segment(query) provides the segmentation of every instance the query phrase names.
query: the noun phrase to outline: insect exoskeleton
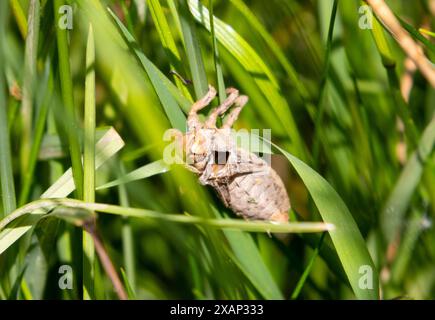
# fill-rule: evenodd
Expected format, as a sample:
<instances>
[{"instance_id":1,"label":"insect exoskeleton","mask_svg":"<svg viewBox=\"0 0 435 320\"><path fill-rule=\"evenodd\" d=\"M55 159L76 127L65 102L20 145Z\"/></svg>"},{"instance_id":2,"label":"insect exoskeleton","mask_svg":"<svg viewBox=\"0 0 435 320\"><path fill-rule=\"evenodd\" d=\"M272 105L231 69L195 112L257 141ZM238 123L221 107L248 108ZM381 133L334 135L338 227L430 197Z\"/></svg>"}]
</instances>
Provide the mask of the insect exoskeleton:
<instances>
[{"instance_id":1,"label":"insect exoskeleton","mask_svg":"<svg viewBox=\"0 0 435 320\"><path fill-rule=\"evenodd\" d=\"M210 85L209 90L204 97L193 104L188 116L188 131L184 135L178 131L173 131L182 147L186 160L186 167L198 175L200 183L204 185L209 185L214 188L225 205L238 215L247 219L266 220L277 222L287 222L290 203L284 184L278 175L267 162L255 154L238 147L231 133L231 128L248 100L248 96L240 95L237 89L231 88L227 89L228 98L222 104L212 110L209 116L204 122L200 121L197 112L209 105L216 95L216 90ZM216 119L226 113L232 107L221 128L216 128Z\"/></svg>"}]
</instances>

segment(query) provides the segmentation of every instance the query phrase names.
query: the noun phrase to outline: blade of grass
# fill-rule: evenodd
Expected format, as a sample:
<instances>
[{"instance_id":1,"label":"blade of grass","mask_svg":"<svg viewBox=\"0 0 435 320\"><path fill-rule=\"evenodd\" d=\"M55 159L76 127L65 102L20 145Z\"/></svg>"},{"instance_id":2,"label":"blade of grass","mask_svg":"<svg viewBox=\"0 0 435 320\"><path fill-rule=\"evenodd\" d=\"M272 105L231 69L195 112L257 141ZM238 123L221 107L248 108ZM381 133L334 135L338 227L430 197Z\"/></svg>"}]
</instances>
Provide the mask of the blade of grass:
<instances>
[{"instance_id":1,"label":"blade of grass","mask_svg":"<svg viewBox=\"0 0 435 320\"><path fill-rule=\"evenodd\" d=\"M181 111L173 95L174 90L178 91L176 87L168 88L170 85L170 81L166 79L166 83L162 81L165 77L149 60L140 50L133 37L115 14L109 9L109 12L117 24L123 35L138 57L148 76L160 100L165 112L173 127L183 131L185 130L185 117ZM190 106L190 102L186 99L181 98L184 108Z\"/></svg>"},{"instance_id":2,"label":"blade of grass","mask_svg":"<svg viewBox=\"0 0 435 320\"><path fill-rule=\"evenodd\" d=\"M397 76L396 69L396 62L385 37L381 24L374 18L372 33L377 47L381 56L383 64L387 72L391 93L394 104L398 107L398 111L405 125L405 132L411 148L415 148L418 140L418 134L410 114L409 109L401 94L400 87L400 82Z\"/></svg>"},{"instance_id":3,"label":"blade of grass","mask_svg":"<svg viewBox=\"0 0 435 320\"><path fill-rule=\"evenodd\" d=\"M21 172L24 173L28 170L31 146L32 142L33 123L34 95L34 86L36 82L36 78L37 74L36 70L39 32L40 18L40 7L39 0L31 0L29 4L28 19L28 31L25 44L24 75L23 73L23 87L21 111L22 126L20 150L20 162ZM24 181L24 174L21 179Z\"/></svg>"},{"instance_id":4,"label":"blade of grass","mask_svg":"<svg viewBox=\"0 0 435 320\"><path fill-rule=\"evenodd\" d=\"M265 28L263 24L260 22L256 16L242 0L230 0L233 6L243 15L246 20L259 34L264 40L267 44L282 66L290 80L302 99L308 99L309 97L307 88L304 85L300 80L292 64L288 60L286 56L278 44Z\"/></svg>"},{"instance_id":5,"label":"blade of grass","mask_svg":"<svg viewBox=\"0 0 435 320\"><path fill-rule=\"evenodd\" d=\"M66 157L65 153L62 151L68 146L63 144L60 136L56 132L56 130L49 130L49 132L44 135L38 157L39 160L49 160L58 159ZM99 140L107 133L109 127L100 127L96 129L96 139Z\"/></svg>"},{"instance_id":6,"label":"blade of grass","mask_svg":"<svg viewBox=\"0 0 435 320\"><path fill-rule=\"evenodd\" d=\"M239 219L230 219L224 218L214 219L188 215L165 213L158 212L153 210L125 207L101 203L87 203L76 199L60 198L45 199L37 200L17 209L9 216L0 221L0 230L3 232L11 224L15 224L14 228L17 228L17 223L22 226L22 218L27 218L30 216L41 217L48 214L66 218L70 221L74 220L79 222L83 218L87 219L90 215L89 211L93 211L127 217L132 217L142 219L158 219L164 221L186 224L195 224L240 231L271 233L308 233L335 230L334 225L330 223L316 222L274 223L266 221L247 221ZM56 209L56 213L52 211Z\"/></svg>"},{"instance_id":7,"label":"blade of grass","mask_svg":"<svg viewBox=\"0 0 435 320\"><path fill-rule=\"evenodd\" d=\"M121 267L121 273L123 282L127 292L128 298L129 300L133 300L136 299L136 296L132 287L125 271Z\"/></svg>"},{"instance_id":8,"label":"blade of grass","mask_svg":"<svg viewBox=\"0 0 435 320\"><path fill-rule=\"evenodd\" d=\"M126 287L128 291L130 297L130 291L135 292L136 288L136 274L134 244L133 232L132 231L131 222L129 218L123 218L122 235L123 252L123 256L126 273L123 277L125 277ZM127 191L125 186L121 184L118 188L118 194L121 207L122 206L126 207L130 206ZM120 169L120 174L125 174L125 168L121 162Z\"/></svg>"},{"instance_id":9,"label":"blade of grass","mask_svg":"<svg viewBox=\"0 0 435 320\"><path fill-rule=\"evenodd\" d=\"M107 204L91 203L86 203L82 201L73 199L43 199L29 203L22 207L16 210L9 216L0 221L0 254L6 250L32 227L44 217L53 216L61 217L71 223L79 225L91 216L88 211L96 211L98 212L142 219L156 219L169 222L185 224L189 225L194 224L202 225L220 229L252 232L269 233L304 233L321 232L334 229L333 225L329 223L315 222L305 222L278 224L274 224L269 222L251 221L245 221L237 219L212 219L195 216L163 213L145 209L130 208ZM239 245L238 249L243 248Z\"/></svg>"},{"instance_id":10,"label":"blade of grass","mask_svg":"<svg viewBox=\"0 0 435 320\"><path fill-rule=\"evenodd\" d=\"M23 39L26 39L27 35L27 28L28 30L27 20L25 16L24 12L19 1L20 0L10 0L11 9L14 16L20 32Z\"/></svg>"},{"instance_id":11,"label":"blade of grass","mask_svg":"<svg viewBox=\"0 0 435 320\"><path fill-rule=\"evenodd\" d=\"M53 93L53 78L51 68L47 63L46 71L48 79L46 87L46 91L40 108L35 127L33 141L30 152L29 156L28 167L23 176L23 183L20 194L19 199L19 206L23 205L27 202L34 177L34 174L43 137L48 112L50 107L51 101L51 97Z\"/></svg>"},{"instance_id":12,"label":"blade of grass","mask_svg":"<svg viewBox=\"0 0 435 320\"><path fill-rule=\"evenodd\" d=\"M170 62L172 68L179 73L184 73L184 69L181 63L181 58L177 48L173 37L167 21L162 8L158 0L149 0L147 3L154 23L158 32L161 42L165 50L167 56ZM174 76L175 83L176 83L178 88L182 91L185 97L190 98L190 93L178 77Z\"/></svg>"},{"instance_id":13,"label":"blade of grass","mask_svg":"<svg viewBox=\"0 0 435 320\"><path fill-rule=\"evenodd\" d=\"M179 12L173 12L173 15L177 15L181 27L180 31L183 37L187 57L194 87L196 99L200 98L207 92L208 86L208 82L200 47L195 24L194 24L188 11L184 0L179 2Z\"/></svg>"},{"instance_id":14,"label":"blade of grass","mask_svg":"<svg viewBox=\"0 0 435 320\"><path fill-rule=\"evenodd\" d=\"M107 132L98 142L96 146L96 169L100 167L123 147L124 143L121 138L113 128L110 128ZM49 188L41 195L42 199L65 197L75 190L75 186L72 174L72 169L70 168ZM19 228L7 228L0 232L0 242L4 241L10 245L17 240L32 228L32 222L36 223L39 219L38 215L44 214L47 212L39 212L38 214L32 217L28 217ZM0 255L6 248L4 247L0 249Z\"/></svg>"},{"instance_id":15,"label":"blade of grass","mask_svg":"<svg viewBox=\"0 0 435 320\"><path fill-rule=\"evenodd\" d=\"M334 0L332 9L330 17L327 39L325 54L323 72L322 70L321 80L318 99L318 108L317 115L315 119L315 125L313 153L313 158L318 162L319 150L321 142L320 138L322 126L323 116L325 109L326 105L325 96L328 77L329 70L330 66L330 61L334 28L338 5L338 0Z\"/></svg>"},{"instance_id":16,"label":"blade of grass","mask_svg":"<svg viewBox=\"0 0 435 320\"><path fill-rule=\"evenodd\" d=\"M256 244L250 235L243 232L228 231L224 230L225 235L229 241L235 257L232 259L254 286L262 295L264 299L284 299L270 271L265 264Z\"/></svg>"},{"instance_id":17,"label":"blade of grass","mask_svg":"<svg viewBox=\"0 0 435 320\"><path fill-rule=\"evenodd\" d=\"M407 222L406 231L404 232L403 239L400 244L397 255L391 268L391 276L390 280L393 285L400 285L404 279L409 264L413 256L414 251L416 247L417 241L424 229L428 227L428 218L422 215L422 213L412 212L411 216Z\"/></svg>"},{"instance_id":18,"label":"blade of grass","mask_svg":"<svg viewBox=\"0 0 435 320\"><path fill-rule=\"evenodd\" d=\"M225 87L223 75L222 68L220 61L219 50L216 36L215 31L214 23L213 6L213 0L209 0L209 11L210 27L211 25L210 32L212 44L213 58L216 76L218 86L218 90L219 102L223 102L226 97Z\"/></svg>"},{"instance_id":19,"label":"blade of grass","mask_svg":"<svg viewBox=\"0 0 435 320\"><path fill-rule=\"evenodd\" d=\"M424 130L417 149L412 153L395 184L393 189L388 198L380 215L380 223L386 242L391 243L403 225L403 220L410 203L411 198L420 182L425 162L427 161L433 149L435 142L435 117L433 117L431 121Z\"/></svg>"},{"instance_id":20,"label":"blade of grass","mask_svg":"<svg viewBox=\"0 0 435 320\"><path fill-rule=\"evenodd\" d=\"M10 143L10 139L7 120L6 106L7 104L5 94L4 70L5 72L4 63L4 41L0 41L0 151L0 172L2 203L3 207L2 216L5 216L13 211L16 207L16 201L14 181ZM6 25L8 10L8 1L2 1L0 5L0 34L4 35L6 31Z\"/></svg>"},{"instance_id":21,"label":"blade of grass","mask_svg":"<svg viewBox=\"0 0 435 320\"><path fill-rule=\"evenodd\" d=\"M324 222L333 224L335 226L334 230L329 231L331 238L349 281L355 295L359 299L379 299L379 285L378 274L368 251L365 243L356 223L344 202L337 193L324 178L302 161L276 145L272 144L282 153L286 156L303 181L315 203ZM361 277L360 270L364 265L370 267L372 272L371 287L365 288L359 285Z\"/></svg>"},{"instance_id":22,"label":"blade of grass","mask_svg":"<svg viewBox=\"0 0 435 320\"><path fill-rule=\"evenodd\" d=\"M129 13L129 9L124 1L121 1L120 4L122 10L126 23L128 29L131 34L134 34L134 28L132 20Z\"/></svg>"},{"instance_id":23,"label":"blade of grass","mask_svg":"<svg viewBox=\"0 0 435 320\"><path fill-rule=\"evenodd\" d=\"M24 278L25 272L27 268L27 266L25 265L19 273L14 283L7 299L10 300L19 300L19 294L22 281Z\"/></svg>"},{"instance_id":24,"label":"blade of grass","mask_svg":"<svg viewBox=\"0 0 435 320\"><path fill-rule=\"evenodd\" d=\"M418 30L420 34L421 33L432 37L435 37L435 32L432 32L423 28L419 28ZM426 41L427 39L423 37ZM432 44L429 42L428 42L428 43ZM431 50L433 50L432 47Z\"/></svg>"},{"instance_id":25,"label":"blade of grass","mask_svg":"<svg viewBox=\"0 0 435 320\"><path fill-rule=\"evenodd\" d=\"M309 262L303 273L296 286L291 296L292 301L293 300L297 299L308 277L310 273L315 260L317 257L319 253L319 251L322 245L324 237L325 237L326 233L323 233L321 237L317 246L312 254Z\"/></svg>"},{"instance_id":26,"label":"blade of grass","mask_svg":"<svg viewBox=\"0 0 435 320\"><path fill-rule=\"evenodd\" d=\"M120 186L130 182L146 178L162 173L169 171L169 167L163 160L159 160L154 162L147 164L129 173L124 175L113 181L109 182L97 187L97 191L98 190L104 189L116 186Z\"/></svg>"},{"instance_id":27,"label":"blade of grass","mask_svg":"<svg viewBox=\"0 0 435 320\"><path fill-rule=\"evenodd\" d=\"M417 31L413 26L409 24L401 18L400 17L396 15L396 17L399 21L402 26L403 27L407 30L414 39L416 39L426 46L433 53L435 53L435 45L427 39L420 33L423 33L431 36L431 32L425 30L421 28ZM432 36L435 36L433 33L432 34Z\"/></svg>"},{"instance_id":28,"label":"blade of grass","mask_svg":"<svg viewBox=\"0 0 435 320\"><path fill-rule=\"evenodd\" d=\"M392 34L397 42L408 57L412 60L431 86L435 88L435 68L434 66L425 55L423 51L420 50L416 42L412 38L403 28L390 8L383 0L365 0L371 7L373 11L381 22L385 29Z\"/></svg>"},{"instance_id":29,"label":"blade of grass","mask_svg":"<svg viewBox=\"0 0 435 320\"><path fill-rule=\"evenodd\" d=\"M83 188L83 198L85 202L95 202L95 126L96 122L95 101L95 49L93 29L91 23L89 26L86 53L86 69L85 92L84 121L84 141L83 164L84 183ZM83 231L83 284L83 299L88 300L94 296L94 275L95 253L92 237L89 233Z\"/></svg>"},{"instance_id":30,"label":"blade of grass","mask_svg":"<svg viewBox=\"0 0 435 320\"><path fill-rule=\"evenodd\" d=\"M77 195L80 200L83 196L83 172L80 147L79 136L78 132L80 131L76 121L75 115L73 93L73 86L70 68L69 55L69 50L67 29L63 29L56 23L57 44L59 64L59 74L63 101L67 117L67 133L74 180L77 187ZM59 9L63 4L63 0L54 0L54 14L57 22L59 18Z\"/></svg>"},{"instance_id":31,"label":"blade of grass","mask_svg":"<svg viewBox=\"0 0 435 320\"><path fill-rule=\"evenodd\" d=\"M97 169L101 166L124 146L124 142L117 132L113 128L109 128L104 135L96 144L95 165ZM49 188L41 195L41 198L55 198L68 196L72 192L75 190L75 181L73 180L71 167Z\"/></svg>"}]
</instances>

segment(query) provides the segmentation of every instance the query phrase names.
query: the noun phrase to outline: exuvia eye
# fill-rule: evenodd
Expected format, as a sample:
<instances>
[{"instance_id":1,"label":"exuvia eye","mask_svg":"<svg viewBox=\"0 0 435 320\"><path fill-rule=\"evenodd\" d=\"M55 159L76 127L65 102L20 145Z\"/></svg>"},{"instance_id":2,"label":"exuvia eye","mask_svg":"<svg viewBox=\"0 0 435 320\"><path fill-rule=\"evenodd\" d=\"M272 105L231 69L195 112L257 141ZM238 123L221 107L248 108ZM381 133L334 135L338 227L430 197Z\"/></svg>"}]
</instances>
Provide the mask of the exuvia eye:
<instances>
[{"instance_id":1,"label":"exuvia eye","mask_svg":"<svg viewBox=\"0 0 435 320\"><path fill-rule=\"evenodd\" d=\"M230 152L226 151L214 151L214 163L217 164L226 164L229 158Z\"/></svg>"}]
</instances>

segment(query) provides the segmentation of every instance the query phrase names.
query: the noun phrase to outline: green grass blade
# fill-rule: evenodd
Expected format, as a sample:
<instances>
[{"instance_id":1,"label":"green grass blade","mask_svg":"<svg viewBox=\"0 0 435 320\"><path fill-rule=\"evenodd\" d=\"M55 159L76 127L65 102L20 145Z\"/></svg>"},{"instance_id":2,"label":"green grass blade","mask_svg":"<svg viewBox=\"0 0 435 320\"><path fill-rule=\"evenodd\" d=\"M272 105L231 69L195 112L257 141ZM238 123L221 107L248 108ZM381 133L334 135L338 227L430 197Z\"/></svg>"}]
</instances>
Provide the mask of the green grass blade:
<instances>
[{"instance_id":1,"label":"green grass blade","mask_svg":"<svg viewBox=\"0 0 435 320\"><path fill-rule=\"evenodd\" d=\"M165 16L162 8L158 0L148 0L147 3L154 23L156 27L162 44L165 50L167 56L170 62L172 69L179 73L184 73L184 69L181 63L181 58L175 43L172 33ZM190 93L179 78L174 75L174 79L177 86L183 93L186 97L190 98Z\"/></svg>"},{"instance_id":2,"label":"green grass blade","mask_svg":"<svg viewBox=\"0 0 435 320\"><path fill-rule=\"evenodd\" d=\"M425 30L421 28L417 30L411 25L398 16L396 14L396 17L399 21L403 28L405 28L414 39L416 39L426 46L431 52L435 54L435 45L431 42L425 37L420 33L423 33L435 37L435 33Z\"/></svg>"},{"instance_id":3,"label":"green grass blade","mask_svg":"<svg viewBox=\"0 0 435 320\"><path fill-rule=\"evenodd\" d=\"M8 128L6 108L7 103L5 93L6 88L3 75L5 71L4 64L4 41L0 41L0 151L0 174L3 210L3 216L5 216L11 212L16 208L16 203L15 190L11 157L10 137ZM5 25L6 25L8 10L8 1L2 1L0 5L0 34L5 34L6 30Z\"/></svg>"},{"instance_id":4,"label":"green grass blade","mask_svg":"<svg viewBox=\"0 0 435 320\"><path fill-rule=\"evenodd\" d=\"M128 283L127 289L131 289L132 292L135 292L136 288L136 257L134 247L134 240L132 227L131 220L125 217L123 220L122 233L123 254L123 258L126 272L125 276ZM119 201L121 206L127 207L130 205L128 196L126 188L124 185L119 185L118 189ZM120 166L120 174L125 174L125 169L122 163Z\"/></svg>"},{"instance_id":5,"label":"green grass blade","mask_svg":"<svg viewBox=\"0 0 435 320\"><path fill-rule=\"evenodd\" d=\"M432 152L435 141L435 117L433 117L431 121L427 126L422 135L417 150L413 152L402 171L390 194L380 215L381 229L388 244L392 242L402 226L403 220L410 203L411 198L415 191L420 181L425 163Z\"/></svg>"},{"instance_id":6,"label":"green grass blade","mask_svg":"<svg viewBox=\"0 0 435 320\"><path fill-rule=\"evenodd\" d=\"M129 173L124 175L113 181L109 182L97 187L97 191L98 190L109 188L122 185L131 182L150 177L154 175L160 174L168 171L169 167L163 160L159 160L154 162L147 164Z\"/></svg>"},{"instance_id":7,"label":"green grass blade","mask_svg":"<svg viewBox=\"0 0 435 320\"><path fill-rule=\"evenodd\" d=\"M0 231L0 254L32 228L32 225L36 224L43 215L48 212L39 210L32 215L27 217L24 217L21 225L16 228L12 227L8 227ZM109 129L105 135L99 140L96 146L96 159L95 164L97 169L101 166L124 146L124 143L121 138L114 129ZM74 191L75 187L71 167L48 189L41 195L42 199L65 197ZM4 225L0 221L1 229L6 225ZM6 223L7 220L1 220Z\"/></svg>"},{"instance_id":8,"label":"green grass blade","mask_svg":"<svg viewBox=\"0 0 435 320\"><path fill-rule=\"evenodd\" d=\"M317 246L311 256L308 264L304 271L295 288L291 296L291 299L297 299L308 277L310 273L315 260L317 257L319 253L319 251L322 245L324 237L326 234L325 232L321 237Z\"/></svg>"},{"instance_id":9,"label":"green grass blade","mask_svg":"<svg viewBox=\"0 0 435 320\"><path fill-rule=\"evenodd\" d=\"M22 36L23 39L26 39L28 26L26 17L22 8L19 0L10 0L11 8L20 32Z\"/></svg>"},{"instance_id":10,"label":"green grass blade","mask_svg":"<svg viewBox=\"0 0 435 320\"><path fill-rule=\"evenodd\" d=\"M418 30L420 34L421 33L432 37L435 37L435 32L432 32L423 28L419 28ZM424 39L426 39L425 37Z\"/></svg>"},{"instance_id":11,"label":"green grass blade","mask_svg":"<svg viewBox=\"0 0 435 320\"><path fill-rule=\"evenodd\" d=\"M84 140L83 163L84 184L83 187L83 198L85 202L95 202L95 128L96 124L95 99L95 52L94 35L92 25L89 25L86 53L86 69L85 92L84 121ZM87 300L94 296L94 275L95 253L93 241L91 235L84 231L83 234L83 262L83 298Z\"/></svg>"},{"instance_id":12,"label":"green grass blade","mask_svg":"<svg viewBox=\"0 0 435 320\"><path fill-rule=\"evenodd\" d=\"M95 198L95 126L96 122L95 101L95 72L94 68L95 62L95 54L94 39L92 25L89 25L88 38L86 54L86 69L85 92L84 121L84 147L83 158L84 186L84 201L89 202L94 202Z\"/></svg>"},{"instance_id":13,"label":"green grass blade","mask_svg":"<svg viewBox=\"0 0 435 320\"><path fill-rule=\"evenodd\" d=\"M38 156L43 138L44 131L48 113L50 107L51 101L51 96L53 93L53 78L52 74L51 67L47 66L48 74L48 80L42 103L40 108L35 127L33 141L29 156L28 167L24 174L23 183L20 194L19 199L19 207L25 204L29 196L30 191L32 182L34 178L34 174L36 166Z\"/></svg>"},{"instance_id":14,"label":"green grass blade","mask_svg":"<svg viewBox=\"0 0 435 320\"><path fill-rule=\"evenodd\" d=\"M110 9L109 11L127 41L133 48L141 63L150 79L151 82L159 98L167 116L173 127L183 131L185 130L185 117L179 107L176 100L176 96L174 97L174 92L179 91L170 82L151 62L138 47L133 37L115 14ZM187 111L191 103L178 92L178 102L182 101L182 106Z\"/></svg>"},{"instance_id":15,"label":"green grass blade","mask_svg":"<svg viewBox=\"0 0 435 320\"><path fill-rule=\"evenodd\" d=\"M57 134L54 128L53 128L54 124L53 122L52 130L48 130L50 131L44 135L38 156L38 159L46 161L47 160L60 159L64 158L68 155L63 152L63 150L68 147L62 143L61 137ZM105 126L106 127L100 127L96 129L96 139L99 140L108 132L109 127Z\"/></svg>"},{"instance_id":16,"label":"green grass blade","mask_svg":"<svg viewBox=\"0 0 435 320\"><path fill-rule=\"evenodd\" d=\"M213 0L209 0L209 11L210 27L211 25L210 32L212 44L213 58L218 88L219 101L222 102L225 100L226 96L222 67L220 62L220 58L218 44L216 36L215 31L213 8Z\"/></svg>"},{"instance_id":17,"label":"green grass blade","mask_svg":"<svg viewBox=\"0 0 435 320\"><path fill-rule=\"evenodd\" d=\"M0 221L0 231L15 224L13 227L17 228L16 221L21 225L21 219L31 216L42 216L53 211L54 209L58 210L55 216L73 218L80 222L83 217L88 218L90 214L83 211L93 211L110 214L143 219L156 219L164 221L186 224L196 224L239 231L270 233L302 233L321 232L336 229L331 223L315 222L275 223L267 221L247 221L239 219L220 218L216 219L204 218L196 216L158 212L153 210L125 207L114 205L99 203L88 203L79 200L66 198L48 198L31 202L17 209L9 216ZM82 210L80 213L76 209Z\"/></svg>"},{"instance_id":18,"label":"green grass blade","mask_svg":"<svg viewBox=\"0 0 435 320\"><path fill-rule=\"evenodd\" d=\"M68 38L67 29L61 29L56 22L57 45L59 62L59 72L63 102L67 116L67 131L73 174L77 191L78 198L83 198L83 171L81 159L81 154L79 138L79 128L75 116L72 78L70 68ZM54 0L54 14L57 22L59 18L59 9L63 4L63 0Z\"/></svg>"},{"instance_id":19,"label":"green grass blade","mask_svg":"<svg viewBox=\"0 0 435 320\"><path fill-rule=\"evenodd\" d=\"M402 96L400 88L400 81L395 70L396 64L394 57L388 45L388 43L385 37L382 25L377 19L374 19L372 33L376 44L382 59L383 64L387 72L391 93L394 105L398 107L398 112L405 126L405 132L411 148L417 147L418 138L418 134L416 129L408 107Z\"/></svg>"},{"instance_id":20,"label":"green grass blade","mask_svg":"<svg viewBox=\"0 0 435 320\"><path fill-rule=\"evenodd\" d=\"M228 231L224 231L225 235L229 241L235 256L234 260L240 269L262 295L264 299L283 299L283 296L278 287L271 273L265 264L255 243L250 235L242 232Z\"/></svg>"},{"instance_id":21,"label":"green grass blade","mask_svg":"<svg viewBox=\"0 0 435 320\"><path fill-rule=\"evenodd\" d=\"M36 70L39 32L40 18L40 7L39 0L31 0L29 4L28 23L28 33L26 38L23 83L23 91L21 109L22 128L20 150L20 160L21 172L25 173L28 169L29 165L30 152L32 143L34 102L36 77L37 75Z\"/></svg>"},{"instance_id":22,"label":"green grass blade","mask_svg":"<svg viewBox=\"0 0 435 320\"><path fill-rule=\"evenodd\" d=\"M24 279L25 272L27 268L27 266L25 265L20 272L15 280L15 281L9 294L8 299L9 300L19 300L19 294L22 280Z\"/></svg>"},{"instance_id":23,"label":"green grass blade","mask_svg":"<svg viewBox=\"0 0 435 320\"><path fill-rule=\"evenodd\" d=\"M135 300L136 298L136 296L132 287L125 271L121 267L121 273L123 282L127 292L128 298L130 300Z\"/></svg>"},{"instance_id":24,"label":"green grass blade","mask_svg":"<svg viewBox=\"0 0 435 320\"><path fill-rule=\"evenodd\" d=\"M184 0L179 3L179 17L182 35L184 40L184 44L194 87L196 98L199 99L208 91L208 82L200 47L196 27L189 13Z\"/></svg>"},{"instance_id":25,"label":"green grass blade","mask_svg":"<svg viewBox=\"0 0 435 320\"><path fill-rule=\"evenodd\" d=\"M262 37L286 72L295 89L297 90L300 96L304 99L309 98L307 89L304 85L300 80L297 73L292 65L287 58L285 54L282 50L279 45L256 16L242 0L230 0L231 4L242 14L246 20L258 33Z\"/></svg>"},{"instance_id":26,"label":"green grass blade","mask_svg":"<svg viewBox=\"0 0 435 320\"><path fill-rule=\"evenodd\" d=\"M338 0L334 0L329 23L327 39L323 71L322 71L320 87L319 91L317 115L315 119L315 128L314 137L313 156L316 162L318 160L318 155L321 142L320 136L323 125L323 115L325 111L325 94L327 89L327 85L328 75L330 67L330 61L334 28L336 17L338 5Z\"/></svg>"},{"instance_id":27,"label":"green grass blade","mask_svg":"<svg viewBox=\"0 0 435 320\"><path fill-rule=\"evenodd\" d=\"M109 159L114 155L124 146L124 142L117 132L113 128L109 128L104 135L96 144L95 163L96 170L100 167ZM73 180L71 167L49 188L41 195L41 198L54 198L65 197L75 190L75 181Z\"/></svg>"},{"instance_id":28,"label":"green grass blade","mask_svg":"<svg viewBox=\"0 0 435 320\"><path fill-rule=\"evenodd\" d=\"M289 153L275 145L281 153L285 155L299 175L303 181L315 203L324 222L333 224L336 228L329 232L331 238L355 295L359 299L379 299L379 285L378 274L368 251L366 245L357 225L347 207L341 198L328 182L315 171L303 162ZM359 285L361 277L360 270L362 266L367 266L371 268L372 272L372 288L364 288Z\"/></svg>"},{"instance_id":29,"label":"green grass blade","mask_svg":"<svg viewBox=\"0 0 435 320\"><path fill-rule=\"evenodd\" d=\"M89 219L90 215L89 211L118 215L125 217L132 217L142 219L155 219L170 222L190 225L195 224L221 229L252 232L271 233L304 233L321 232L333 229L333 225L328 223L316 222L304 222L280 224L274 224L269 222L253 221L245 221L237 219L212 219L195 216L163 213L145 209L128 208L114 205L93 203L86 203L82 201L73 199L42 199L30 203L16 210L9 216L0 221L0 254L6 250L37 223L43 218L49 216L53 215L62 218L71 223L80 225L84 220ZM242 250L243 246L237 246L237 250ZM243 262L247 263L248 259ZM47 215L52 211L51 215Z\"/></svg>"},{"instance_id":30,"label":"green grass blade","mask_svg":"<svg viewBox=\"0 0 435 320\"><path fill-rule=\"evenodd\" d=\"M391 268L391 273L390 280L393 285L400 285L404 279L416 248L417 242L419 238L423 231L427 230L428 225L428 218L422 215L422 213L412 212L410 218L407 222L406 230L403 234L401 242L399 247L397 251L397 255Z\"/></svg>"}]
</instances>

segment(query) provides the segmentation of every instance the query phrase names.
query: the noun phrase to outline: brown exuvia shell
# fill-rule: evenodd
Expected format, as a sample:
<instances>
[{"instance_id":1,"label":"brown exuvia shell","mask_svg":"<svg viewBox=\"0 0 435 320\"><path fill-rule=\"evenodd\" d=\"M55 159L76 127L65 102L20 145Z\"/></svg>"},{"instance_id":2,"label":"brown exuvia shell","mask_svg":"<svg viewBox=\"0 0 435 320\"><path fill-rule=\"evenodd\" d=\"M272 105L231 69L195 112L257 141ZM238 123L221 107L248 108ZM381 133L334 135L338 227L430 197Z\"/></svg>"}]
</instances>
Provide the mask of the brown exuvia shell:
<instances>
[{"instance_id":1,"label":"brown exuvia shell","mask_svg":"<svg viewBox=\"0 0 435 320\"><path fill-rule=\"evenodd\" d=\"M287 213L290 208L290 202L284 184L276 172L263 160L251 153L249 156L253 171L239 174L235 173L226 179L220 179L211 184L217 191L225 205L233 210L236 214L249 219L255 219L288 222L288 215ZM240 149L236 152L246 152Z\"/></svg>"},{"instance_id":2,"label":"brown exuvia shell","mask_svg":"<svg viewBox=\"0 0 435 320\"><path fill-rule=\"evenodd\" d=\"M288 211L290 207L290 202L284 184L276 172L262 159L255 154L243 149L238 148L231 135L231 127L237 118L241 110L248 100L246 96L239 96L238 91L232 88L227 89L228 97L222 104L214 109L207 120L203 123L199 121L197 112L209 104L216 94L215 89L210 86L207 94L193 105L189 113L188 122L188 131L184 136L181 132L174 130L175 134L179 139L188 160L187 167L198 175L201 184L211 186L215 189L225 205L231 209L237 214L247 219L269 220L280 222L288 222ZM234 104L234 108L230 113L220 129L216 127L216 119L227 111Z\"/></svg>"}]
</instances>

